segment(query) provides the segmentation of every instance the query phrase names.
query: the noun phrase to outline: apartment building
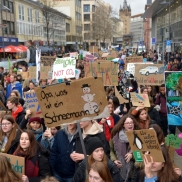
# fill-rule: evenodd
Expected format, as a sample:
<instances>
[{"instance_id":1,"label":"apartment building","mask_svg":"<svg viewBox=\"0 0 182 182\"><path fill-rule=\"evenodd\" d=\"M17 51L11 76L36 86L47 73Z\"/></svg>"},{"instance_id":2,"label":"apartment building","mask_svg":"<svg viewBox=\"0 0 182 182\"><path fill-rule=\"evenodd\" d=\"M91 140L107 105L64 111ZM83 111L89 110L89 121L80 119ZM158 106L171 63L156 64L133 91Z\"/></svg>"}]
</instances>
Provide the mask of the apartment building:
<instances>
[{"instance_id":1,"label":"apartment building","mask_svg":"<svg viewBox=\"0 0 182 182\"><path fill-rule=\"evenodd\" d=\"M66 19L66 50L78 49L80 45L82 45L83 40L82 39L82 11L81 0L54 0L52 4L54 9L55 9L71 18L71 20Z\"/></svg>"},{"instance_id":2,"label":"apartment building","mask_svg":"<svg viewBox=\"0 0 182 182\"><path fill-rule=\"evenodd\" d=\"M15 0L16 17L17 31L17 35L20 44L24 44L28 39L33 40L35 44L40 45L64 46L66 43L66 23L65 19L71 17L69 17L50 7L49 7L38 1L28 0Z\"/></svg>"},{"instance_id":3,"label":"apartment building","mask_svg":"<svg viewBox=\"0 0 182 182\"><path fill-rule=\"evenodd\" d=\"M112 13L110 4L103 2L105 1L99 0L86 0L82 1L82 34L84 42L85 47L88 47L89 45L94 46L92 45L97 45L100 47L107 47L111 45L112 39L112 33L113 35L112 28L112 21L110 18Z\"/></svg>"},{"instance_id":4,"label":"apartment building","mask_svg":"<svg viewBox=\"0 0 182 182\"><path fill-rule=\"evenodd\" d=\"M18 39L16 35L16 28L15 30L16 25L15 8L14 0L0 0L0 34L0 47L6 46L9 45L18 45Z\"/></svg>"}]
</instances>

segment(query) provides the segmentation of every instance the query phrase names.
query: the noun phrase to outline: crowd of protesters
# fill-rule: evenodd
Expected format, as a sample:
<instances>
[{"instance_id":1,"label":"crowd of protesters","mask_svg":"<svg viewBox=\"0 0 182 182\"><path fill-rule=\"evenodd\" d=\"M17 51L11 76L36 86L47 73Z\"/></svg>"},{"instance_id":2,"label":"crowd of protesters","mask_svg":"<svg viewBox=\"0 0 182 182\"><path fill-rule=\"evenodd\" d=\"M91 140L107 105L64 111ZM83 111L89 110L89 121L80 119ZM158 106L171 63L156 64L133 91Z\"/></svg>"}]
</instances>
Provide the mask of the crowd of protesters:
<instances>
[{"instance_id":1,"label":"crowd of protesters","mask_svg":"<svg viewBox=\"0 0 182 182\"><path fill-rule=\"evenodd\" d=\"M168 148L165 144L164 137L170 133L175 134L175 126L168 126L166 104L165 84L158 87L144 85L137 89L142 93L148 94L151 106L150 108L142 107L129 107L131 105L121 104L115 94L113 87L105 87L108 103L109 117L90 121L80 122L79 125L82 131L82 136L80 136L78 130L78 124L70 124L56 127L46 128L43 118L31 116L31 111L26 108L26 103L23 92L31 92L37 87L53 84L57 80L40 80L36 83L30 78L23 80L21 75L17 75L17 69L28 71L29 66L36 66L35 60L31 60L32 49L31 47L28 63L26 62L14 65L10 70L5 72L4 68L0 67L1 86L0 87L0 97L1 101L10 112L7 114L2 112L0 116L0 153L5 153L25 158L25 172L23 176L15 172L5 156L0 155L0 181L5 182L72 182L150 182L158 181L161 182L182 182L181 170L175 166L169 156ZM128 131L147 129L151 128L155 130L165 162L154 162L152 157L150 162L144 153L144 160L140 165L135 161L126 133ZM77 60L76 67L81 70L80 75L80 79L84 77L84 60ZM82 137L86 151L87 156L84 155L80 137ZM179 64L180 69L181 64L176 54L174 60L175 64ZM125 59L124 56L127 52L123 52L120 56ZM28 46L32 46L30 40Z\"/></svg>"}]
</instances>

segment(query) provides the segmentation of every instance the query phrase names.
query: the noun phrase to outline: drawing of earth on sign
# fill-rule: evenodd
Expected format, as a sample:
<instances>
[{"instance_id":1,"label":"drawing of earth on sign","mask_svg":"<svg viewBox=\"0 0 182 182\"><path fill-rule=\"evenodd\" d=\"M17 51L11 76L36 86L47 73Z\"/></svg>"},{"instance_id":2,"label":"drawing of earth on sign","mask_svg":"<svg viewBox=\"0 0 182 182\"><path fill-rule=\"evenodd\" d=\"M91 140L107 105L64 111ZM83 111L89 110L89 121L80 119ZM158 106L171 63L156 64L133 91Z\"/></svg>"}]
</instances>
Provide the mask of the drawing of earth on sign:
<instances>
[{"instance_id":1,"label":"drawing of earth on sign","mask_svg":"<svg viewBox=\"0 0 182 182\"><path fill-rule=\"evenodd\" d=\"M164 72L164 66L160 67L154 66L147 66L146 68L140 69L139 73L142 75L146 75L147 76L151 74L163 74Z\"/></svg>"},{"instance_id":2,"label":"drawing of earth on sign","mask_svg":"<svg viewBox=\"0 0 182 182\"><path fill-rule=\"evenodd\" d=\"M90 114L98 113L99 111L99 107L97 103L95 102L93 102L95 94L91 94L90 92L91 90L89 85L87 84L83 84L81 88L83 89L83 91L84 95L82 96L81 96L85 102L88 102L86 103L85 103L84 107L84 111L89 111Z\"/></svg>"}]
</instances>

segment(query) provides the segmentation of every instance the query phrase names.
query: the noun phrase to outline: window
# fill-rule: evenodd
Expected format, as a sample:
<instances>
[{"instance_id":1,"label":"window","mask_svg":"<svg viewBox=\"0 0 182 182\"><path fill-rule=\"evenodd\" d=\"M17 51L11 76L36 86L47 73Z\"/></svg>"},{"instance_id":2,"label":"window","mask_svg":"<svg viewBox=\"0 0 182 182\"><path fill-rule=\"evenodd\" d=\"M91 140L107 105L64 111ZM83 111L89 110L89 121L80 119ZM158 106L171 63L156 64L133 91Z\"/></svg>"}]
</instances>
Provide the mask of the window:
<instances>
[{"instance_id":1,"label":"window","mask_svg":"<svg viewBox=\"0 0 182 182\"><path fill-rule=\"evenodd\" d=\"M76 13L76 18L77 20L81 20L81 14L77 12Z\"/></svg>"},{"instance_id":2,"label":"window","mask_svg":"<svg viewBox=\"0 0 182 182\"><path fill-rule=\"evenodd\" d=\"M38 10L35 10L35 17L36 23L40 23L40 14Z\"/></svg>"},{"instance_id":3,"label":"window","mask_svg":"<svg viewBox=\"0 0 182 182\"><path fill-rule=\"evenodd\" d=\"M76 5L81 8L81 0L76 0Z\"/></svg>"},{"instance_id":4,"label":"window","mask_svg":"<svg viewBox=\"0 0 182 182\"><path fill-rule=\"evenodd\" d=\"M70 24L68 23L66 23L66 32L70 32Z\"/></svg>"},{"instance_id":5,"label":"window","mask_svg":"<svg viewBox=\"0 0 182 182\"><path fill-rule=\"evenodd\" d=\"M84 14L84 21L90 21L90 14Z\"/></svg>"},{"instance_id":6,"label":"window","mask_svg":"<svg viewBox=\"0 0 182 182\"><path fill-rule=\"evenodd\" d=\"M90 31L90 24L84 24L84 31Z\"/></svg>"},{"instance_id":7,"label":"window","mask_svg":"<svg viewBox=\"0 0 182 182\"><path fill-rule=\"evenodd\" d=\"M24 6L22 5L18 5L18 10L19 16L19 20L24 20Z\"/></svg>"},{"instance_id":8,"label":"window","mask_svg":"<svg viewBox=\"0 0 182 182\"><path fill-rule=\"evenodd\" d=\"M81 34L82 32L82 27L80 26L76 26L76 33Z\"/></svg>"},{"instance_id":9,"label":"window","mask_svg":"<svg viewBox=\"0 0 182 182\"><path fill-rule=\"evenodd\" d=\"M84 33L84 40L90 40L90 33Z\"/></svg>"},{"instance_id":10,"label":"window","mask_svg":"<svg viewBox=\"0 0 182 182\"><path fill-rule=\"evenodd\" d=\"M10 30L11 30L10 34L15 35L15 31L14 22L11 22L11 26Z\"/></svg>"},{"instance_id":11,"label":"window","mask_svg":"<svg viewBox=\"0 0 182 182\"><path fill-rule=\"evenodd\" d=\"M28 22L32 22L32 9L31 8L27 8L28 16Z\"/></svg>"},{"instance_id":12,"label":"window","mask_svg":"<svg viewBox=\"0 0 182 182\"><path fill-rule=\"evenodd\" d=\"M92 5L92 12L95 12L95 5Z\"/></svg>"},{"instance_id":13,"label":"window","mask_svg":"<svg viewBox=\"0 0 182 182\"><path fill-rule=\"evenodd\" d=\"M9 8L11 13L14 13L13 4L14 3L9 1Z\"/></svg>"},{"instance_id":14,"label":"window","mask_svg":"<svg viewBox=\"0 0 182 182\"><path fill-rule=\"evenodd\" d=\"M90 5L84 5L83 10L84 8L84 12L90 12Z\"/></svg>"}]
</instances>

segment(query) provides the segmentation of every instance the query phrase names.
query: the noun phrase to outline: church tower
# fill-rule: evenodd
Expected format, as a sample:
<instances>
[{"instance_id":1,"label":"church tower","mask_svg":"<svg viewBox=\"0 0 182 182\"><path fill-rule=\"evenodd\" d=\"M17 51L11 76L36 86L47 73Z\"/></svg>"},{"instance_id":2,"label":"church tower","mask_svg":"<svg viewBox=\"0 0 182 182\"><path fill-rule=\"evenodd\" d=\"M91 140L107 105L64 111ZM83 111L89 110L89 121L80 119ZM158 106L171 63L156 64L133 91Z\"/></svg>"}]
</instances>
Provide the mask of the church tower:
<instances>
[{"instance_id":1,"label":"church tower","mask_svg":"<svg viewBox=\"0 0 182 182\"><path fill-rule=\"evenodd\" d=\"M120 5L119 15L122 22L123 20L123 34L125 35L130 33L130 23L131 13L131 9L130 5L127 4L127 0L124 0L123 5L123 6Z\"/></svg>"}]
</instances>

